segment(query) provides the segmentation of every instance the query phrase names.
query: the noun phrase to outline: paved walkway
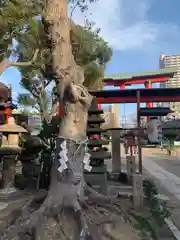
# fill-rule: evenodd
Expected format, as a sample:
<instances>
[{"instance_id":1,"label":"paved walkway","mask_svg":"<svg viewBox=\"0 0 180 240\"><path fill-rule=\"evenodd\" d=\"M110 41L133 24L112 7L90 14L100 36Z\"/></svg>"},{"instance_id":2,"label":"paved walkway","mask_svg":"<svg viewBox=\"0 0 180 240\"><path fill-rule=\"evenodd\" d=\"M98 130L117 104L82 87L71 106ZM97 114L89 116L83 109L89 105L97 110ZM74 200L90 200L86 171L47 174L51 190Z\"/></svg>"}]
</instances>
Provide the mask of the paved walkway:
<instances>
[{"instance_id":1,"label":"paved walkway","mask_svg":"<svg viewBox=\"0 0 180 240\"><path fill-rule=\"evenodd\" d=\"M172 214L170 218L169 225L173 230L176 235L176 239L180 240L180 183L180 161L177 161L177 157L171 157L171 159L166 155L160 157L160 152L162 156L162 153L159 149L142 149L143 157L143 162L144 174L146 175L154 181L159 191L159 198L163 201L167 201L167 206ZM122 143L121 146L121 158L122 170L126 172L126 162L124 150ZM172 234L166 229L162 228L162 235L161 233L163 239L172 239ZM111 170L112 161L106 161L109 172ZM138 159L136 157L136 164L138 163ZM174 162L171 161L174 159Z\"/></svg>"},{"instance_id":2,"label":"paved walkway","mask_svg":"<svg viewBox=\"0 0 180 240\"><path fill-rule=\"evenodd\" d=\"M153 176L158 180L160 181L163 186L164 186L166 190L172 194L179 200L180 200L180 177L177 176L170 172L166 170L158 164L153 161L152 158L144 158L143 163L143 167Z\"/></svg>"},{"instance_id":3,"label":"paved walkway","mask_svg":"<svg viewBox=\"0 0 180 240\"><path fill-rule=\"evenodd\" d=\"M152 157L147 157L143 159L143 166L145 170L149 173L149 177L155 182L161 196L163 200L167 202L167 206L172 214L170 218L170 224L174 229L174 231L176 235L176 239L180 240L180 188L180 177L179 177L172 173L168 171L154 161ZM166 235L166 230L165 233L164 231L165 235L164 237L169 237L167 236Z\"/></svg>"}]
</instances>

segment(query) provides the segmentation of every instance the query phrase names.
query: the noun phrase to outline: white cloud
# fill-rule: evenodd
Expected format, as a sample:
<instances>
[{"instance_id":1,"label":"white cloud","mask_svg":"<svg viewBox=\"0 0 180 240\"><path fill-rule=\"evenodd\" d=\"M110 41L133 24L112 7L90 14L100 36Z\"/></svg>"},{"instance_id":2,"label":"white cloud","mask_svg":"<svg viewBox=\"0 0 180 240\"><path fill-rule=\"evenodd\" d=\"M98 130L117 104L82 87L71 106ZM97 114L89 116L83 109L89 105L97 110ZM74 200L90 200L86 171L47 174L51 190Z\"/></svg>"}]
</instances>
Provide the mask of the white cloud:
<instances>
[{"instance_id":1,"label":"white cloud","mask_svg":"<svg viewBox=\"0 0 180 240\"><path fill-rule=\"evenodd\" d=\"M101 30L101 35L114 49L122 51L130 49L148 49L150 46L153 47L159 46L159 41L162 40L162 36L169 34L169 29L174 32L175 26L171 25L158 24L148 21L147 15L150 5L151 0L99 0L98 2L89 5L89 11L83 14L82 14L77 8L73 15L73 20L79 24L84 25L84 20L85 16L96 23L96 27L99 27Z\"/></svg>"}]
</instances>

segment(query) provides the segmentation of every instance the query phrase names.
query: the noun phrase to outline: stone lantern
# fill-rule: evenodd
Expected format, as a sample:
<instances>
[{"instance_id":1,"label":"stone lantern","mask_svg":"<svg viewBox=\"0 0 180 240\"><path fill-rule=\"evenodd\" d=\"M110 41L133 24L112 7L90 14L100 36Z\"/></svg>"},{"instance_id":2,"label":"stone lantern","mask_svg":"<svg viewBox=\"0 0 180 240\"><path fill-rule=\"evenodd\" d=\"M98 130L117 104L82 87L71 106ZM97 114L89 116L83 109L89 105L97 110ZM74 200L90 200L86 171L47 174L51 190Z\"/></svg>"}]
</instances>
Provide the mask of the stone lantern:
<instances>
[{"instance_id":1,"label":"stone lantern","mask_svg":"<svg viewBox=\"0 0 180 240\"><path fill-rule=\"evenodd\" d=\"M3 164L2 177L0 193L0 198L7 198L12 195L16 194L16 188L14 187L15 173L15 168L17 156L19 155L21 151L21 147L19 145L19 141L20 133L24 133L28 131L15 123L15 119L13 117L9 117L8 122L8 124L0 125L0 131L2 135L2 144L0 148L0 157L2 158Z\"/></svg>"}]
</instances>

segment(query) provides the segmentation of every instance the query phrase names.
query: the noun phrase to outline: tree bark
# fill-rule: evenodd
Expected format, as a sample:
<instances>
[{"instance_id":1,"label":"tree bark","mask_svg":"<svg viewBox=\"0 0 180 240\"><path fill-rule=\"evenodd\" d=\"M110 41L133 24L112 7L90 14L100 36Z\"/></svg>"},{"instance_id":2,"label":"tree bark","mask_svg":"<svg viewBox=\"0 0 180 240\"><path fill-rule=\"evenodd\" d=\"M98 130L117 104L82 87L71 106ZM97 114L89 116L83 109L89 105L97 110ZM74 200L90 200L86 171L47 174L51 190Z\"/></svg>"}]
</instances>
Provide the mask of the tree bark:
<instances>
[{"instance_id":1,"label":"tree bark","mask_svg":"<svg viewBox=\"0 0 180 240\"><path fill-rule=\"evenodd\" d=\"M84 73L82 68L76 64L72 51L71 43L70 38L70 25L68 17L68 0L49 0L46 7L45 21L48 26L49 32L50 37L51 35L52 47L52 64L58 91L60 102L64 105L65 114L61 122L59 132L59 137L62 139L67 139L75 142L84 140L86 136L87 115L87 111L90 104L92 100L92 98L84 88L79 84L83 84L84 80ZM81 157L75 156L75 162L72 161L72 166L69 166L71 170L75 171L74 173L80 174L83 182L83 171L82 167L83 153ZM71 175L71 183L68 181L66 188L71 185L73 180ZM56 180L52 178L52 182L58 181L56 177ZM71 153L71 146L67 148ZM55 184L55 183L51 185L53 189ZM74 167L77 163L78 167ZM61 192L63 196L63 191L61 191ZM53 178L55 176L53 173Z\"/></svg>"},{"instance_id":2,"label":"tree bark","mask_svg":"<svg viewBox=\"0 0 180 240\"><path fill-rule=\"evenodd\" d=\"M64 100L64 95L67 90L72 90L72 83L77 84L83 84L84 80L84 73L82 68L75 63L74 57L72 53L72 48L70 38L70 25L68 17L68 0L57 1L59 0L48 0L47 3L45 17L46 28L48 29L49 37L51 41L52 50L51 48L52 56L52 66L54 71L57 88L61 101Z\"/></svg>"}]
</instances>

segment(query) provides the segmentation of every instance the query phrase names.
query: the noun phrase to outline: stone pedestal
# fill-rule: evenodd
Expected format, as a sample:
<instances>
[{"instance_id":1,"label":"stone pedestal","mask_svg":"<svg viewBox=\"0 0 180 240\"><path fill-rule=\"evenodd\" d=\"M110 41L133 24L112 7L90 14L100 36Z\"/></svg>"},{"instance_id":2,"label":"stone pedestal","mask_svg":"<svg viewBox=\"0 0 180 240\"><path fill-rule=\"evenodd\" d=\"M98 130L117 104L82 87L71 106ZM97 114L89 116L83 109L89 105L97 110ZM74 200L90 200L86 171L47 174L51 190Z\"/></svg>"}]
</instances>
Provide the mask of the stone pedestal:
<instances>
[{"instance_id":1,"label":"stone pedestal","mask_svg":"<svg viewBox=\"0 0 180 240\"><path fill-rule=\"evenodd\" d=\"M15 171L15 163L17 155L20 153L21 148L17 147L18 148L2 147L0 149L0 154L2 157L3 164L2 177L0 193L0 199L4 199L8 198L13 195L16 194L17 191L15 187L14 188L15 176L16 172Z\"/></svg>"},{"instance_id":2,"label":"stone pedestal","mask_svg":"<svg viewBox=\"0 0 180 240\"><path fill-rule=\"evenodd\" d=\"M10 189L14 187L15 173L15 161L16 155L5 155L7 156L3 156L3 166L2 183L2 188Z\"/></svg>"},{"instance_id":3,"label":"stone pedestal","mask_svg":"<svg viewBox=\"0 0 180 240\"><path fill-rule=\"evenodd\" d=\"M143 179L143 178L141 174L133 174L133 204L134 210L139 211L143 206L143 181L142 183Z\"/></svg>"},{"instance_id":4,"label":"stone pedestal","mask_svg":"<svg viewBox=\"0 0 180 240\"><path fill-rule=\"evenodd\" d=\"M136 172L136 169L135 156L126 156L126 160L127 174L129 180L132 180L133 174L137 173Z\"/></svg>"},{"instance_id":5,"label":"stone pedestal","mask_svg":"<svg viewBox=\"0 0 180 240\"><path fill-rule=\"evenodd\" d=\"M121 154L120 150L121 152L120 143L120 130L111 130L112 142L112 172L115 173L117 172L121 172Z\"/></svg>"},{"instance_id":6,"label":"stone pedestal","mask_svg":"<svg viewBox=\"0 0 180 240\"><path fill-rule=\"evenodd\" d=\"M105 165L104 168L100 167L99 168L97 167L93 168L93 173L89 172L86 172L85 176L84 177L86 182L92 184L90 185L96 189L96 190L98 189L101 194L106 195L107 195L108 191L107 180L106 169ZM94 172L97 171L97 173Z\"/></svg>"}]
</instances>

